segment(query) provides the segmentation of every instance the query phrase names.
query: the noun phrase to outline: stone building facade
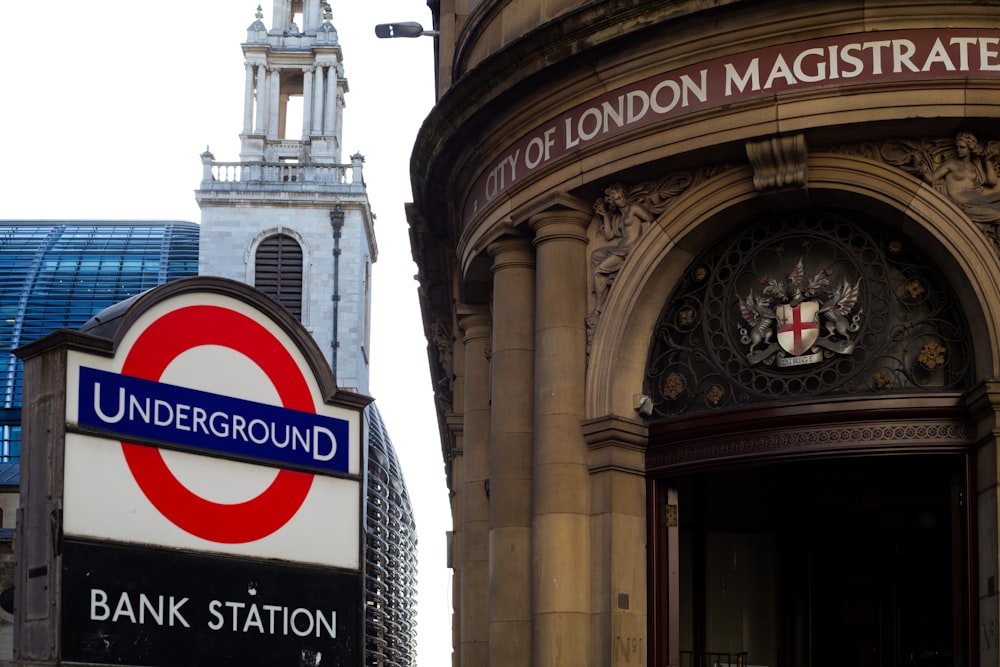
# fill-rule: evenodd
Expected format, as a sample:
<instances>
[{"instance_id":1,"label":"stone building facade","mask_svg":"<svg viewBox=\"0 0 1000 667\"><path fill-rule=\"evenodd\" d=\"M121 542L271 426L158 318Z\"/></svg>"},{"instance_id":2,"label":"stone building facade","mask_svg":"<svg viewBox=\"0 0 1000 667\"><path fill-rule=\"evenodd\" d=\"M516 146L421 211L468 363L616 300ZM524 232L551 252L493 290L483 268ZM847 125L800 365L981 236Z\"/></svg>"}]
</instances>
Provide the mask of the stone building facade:
<instances>
[{"instance_id":1,"label":"stone building facade","mask_svg":"<svg viewBox=\"0 0 1000 667\"><path fill-rule=\"evenodd\" d=\"M1000 598L997 438L1000 397L1000 129L1000 2L780 2L435 0L438 100L417 138L411 161L414 199L408 210L454 520L454 664L469 667L585 665L998 665Z\"/></svg>"}]
</instances>

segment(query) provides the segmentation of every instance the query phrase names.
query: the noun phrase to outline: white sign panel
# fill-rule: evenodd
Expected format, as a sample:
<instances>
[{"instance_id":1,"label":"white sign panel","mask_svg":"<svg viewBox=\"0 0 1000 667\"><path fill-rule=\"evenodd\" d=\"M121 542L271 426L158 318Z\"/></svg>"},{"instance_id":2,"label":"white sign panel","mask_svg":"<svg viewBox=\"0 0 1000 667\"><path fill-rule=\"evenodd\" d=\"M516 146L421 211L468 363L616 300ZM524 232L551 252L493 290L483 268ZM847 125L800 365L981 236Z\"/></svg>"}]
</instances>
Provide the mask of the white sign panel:
<instances>
[{"instance_id":1,"label":"white sign panel","mask_svg":"<svg viewBox=\"0 0 1000 667\"><path fill-rule=\"evenodd\" d=\"M125 334L112 360L72 351L68 363L64 531L68 535L359 569L361 493L360 411L327 404L304 356L284 330L241 301L214 294L187 294L163 301L144 312Z\"/></svg>"}]
</instances>

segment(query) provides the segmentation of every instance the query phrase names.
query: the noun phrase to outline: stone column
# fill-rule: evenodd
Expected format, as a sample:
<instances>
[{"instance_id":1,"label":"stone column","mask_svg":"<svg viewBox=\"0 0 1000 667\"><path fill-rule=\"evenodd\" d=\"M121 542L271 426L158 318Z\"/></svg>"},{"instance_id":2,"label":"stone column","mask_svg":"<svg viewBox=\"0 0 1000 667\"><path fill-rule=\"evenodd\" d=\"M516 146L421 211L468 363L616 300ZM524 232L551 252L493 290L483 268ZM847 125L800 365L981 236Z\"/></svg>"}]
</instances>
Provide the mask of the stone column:
<instances>
[{"instance_id":1,"label":"stone column","mask_svg":"<svg viewBox=\"0 0 1000 667\"><path fill-rule=\"evenodd\" d=\"M464 574L464 564L462 557L464 550L464 520L462 510L464 503L464 435L462 429L462 416L453 411L445 418L451 442L450 477L450 504L452 523L452 529L449 533L447 560L447 566L452 569L451 596L452 612L451 616L452 656L452 667L458 667L462 664L460 648L462 632L462 582Z\"/></svg>"},{"instance_id":2,"label":"stone column","mask_svg":"<svg viewBox=\"0 0 1000 667\"><path fill-rule=\"evenodd\" d=\"M313 102L311 132L314 136L323 134L323 103L324 81L327 68L321 65L316 65L316 73L314 81Z\"/></svg>"},{"instance_id":3,"label":"stone column","mask_svg":"<svg viewBox=\"0 0 1000 667\"><path fill-rule=\"evenodd\" d=\"M331 65L327 71L325 110L325 116L323 122L323 135L328 137L334 134L335 126L335 113L338 84L338 73L336 65Z\"/></svg>"},{"instance_id":4,"label":"stone column","mask_svg":"<svg viewBox=\"0 0 1000 667\"><path fill-rule=\"evenodd\" d=\"M250 134L252 130L253 112L254 71L254 65L248 62L245 65L246 74L245 79L244 113L243 132L244 136Z\"/></svg>"},{"instance_id":5,"label":"stone column","mask_svg":"<svg viewBox=\"0 0 1000 667\"><path fill-rule=\"evenodd\" d=\"M590 632L590 502L587 446L582 435L586 358L587 270L586 243L592 211L552 210L532 217L530 223L535 232L536 278L533 502L532 544L533 560L533 666L590 666L591 646L583 640Z\"/></svg>"},{"instance_id":6,"label":"stone column","mask_svg":"<svg viewBox=\"0 0 1000 667\"><path fill-rule=\"evenodd\" d=\"M531 520L534 353L534 305L535 283L534 255L529 240L520 237L507 236L491 244L487 249L493 260L493 341L491 359L491 411L489 513L489 667L524 667L532 662L531 597Z\"/></svg>"},{"instance_id":7,"label":"stone column","mask_svg":"<svg viewBox=\"0 0 1000 667\"><path fill-rule=\"evenodd\" d=\"M345 89L342 81L338 79L337 86L337 92L336 99L334 128L333 133L336 139L336 155L337 163L341 161L341 147L340 143L343 135L343 110L345 102Z\"/></svg>"},{"instance_id":8,"label":"stone column","mask_svg":"<svg viewBox=\"0 0 1000 667\"><path fill-rule=\"evenodd\" d=\"M308 139L311 133L313 73L313 67L303 67L303 109L302 132L302 140L304 141Z\"/></svg>"},{"instance_id":9,"label":"stone column","mask_svg":"<svg viewBox=\"0 0 1000 667\"><path fill-rule=\"evenodd\" d=\"M265 122L266 117L265 114L268 107L268 93L267 69L265 64L257 64L256 87L256 118L254 130L254 134L264 134Z\"/></svg>"},{"instance_id":10,"label":"stone column","mask_svg":"<svg viewBox=\"0 0 1000 667\"><path fill-rule=\"evenodd\" d=\"M446 464L452 525L448 540L447 565L452 571L451 595L452 667L460 667L461 622L462 612L461 597L464 572L464 516L463 512L465 483L464 478L465 465L464 460L465 358L465 348L460 339L456 339L449 330L453 340L450 395L444 403L450 402L450 407L444 406L442 402L440 384L435 393L439 406L444 407L445 423L450 444L450 455L446 457ZM437 344L440 335L435 327L434 339ZM447 373L447 366L442 362Z\"/></svg>"},{"instance_id":11,"label":"stone column","mask_svg":"<svg viewBox=\"0 0 1000 667\"><path fill-rule=\"evenodd\" d=\"M321 22L321 11L320 0L305 0L303 15L303 32L313 34L319 26Z\"/></svg>"},{"instance_id":12,"label":"stone column","mask_svg":"<svg viewBox=\"0 0 1000 667\"><path fill-rule=\"evenodd\" d=\"M267 137L272 140L278 139L279 121L280 93L280 70L276 67L269 70L268 82L269 86L269 115L267 129Z\"/></svg>"},{"instance_id":13,"label":"stone column","mask_svg":"<svg viewBox=\"0 0 1000 667\"><path fill-rule=\"evenodd\" d=\"M272 14L272 31L280 33L288 29L291 18L291 0L274 0Z\"/></svg>"},{"instance_id":14,"label":"stone column","mask_svg":"<svg viewBox=\"0 0 1000 667\"><path fill-rule=\"evenodd\" d=\"M459 664L465 667L485 667L489 665L488 593L489 589L489 502L486 489L490 481L490 317L486 309L479 307L460 307L459 327L463 330L464 370L463 395L463 455L461 527L462 536L461 571Z\"/></svg>"}]
</instances>

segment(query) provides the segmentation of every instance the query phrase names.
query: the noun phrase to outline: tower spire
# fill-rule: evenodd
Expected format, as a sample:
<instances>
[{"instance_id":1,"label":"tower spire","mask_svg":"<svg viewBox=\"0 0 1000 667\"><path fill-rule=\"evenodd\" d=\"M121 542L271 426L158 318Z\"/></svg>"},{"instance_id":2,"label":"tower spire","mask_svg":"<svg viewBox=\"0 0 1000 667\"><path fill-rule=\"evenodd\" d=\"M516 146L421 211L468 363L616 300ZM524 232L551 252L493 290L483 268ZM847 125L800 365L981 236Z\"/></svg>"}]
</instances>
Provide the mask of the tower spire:
<instances>
[{"instance_id":1,"label":"tower spire","mask_svg":"<svg viewBox=\"0 0 1000 667\"><path fill-rule=\"evenodd\" d=\"M258 4L256 19L248 28L246 42L242 45L246 66L243 124L241 135L241 161L290 161L335 164L341 160L343 97L348 89L342 62L342 54L328 5L320 0L273 0L272 25L268 30L263 20L263 11Z\"/></svg>"},{"instance_id":2,"label":"tower spire","mask_svg":"<svg viewBox=\"0 0 1000 667\"><path fill-rule=\"evenodd\" d=\"M264 11L259 5L242 47L245 60L245 81L239 162L218 162L208 149L201 155L203 176L196 198L202 211L199 272L244 281L273 296L308 327L332 366L340 387L367 393L371 266L377 257L372 217L362 172L364 157L355 153L346 165L341 163L344 96L347 91L342 54L328 5L320 0L273 0L270 29L265 23ZM337 226L331 226L331 215L336 211Z\"/></svg>"}]
</instances>

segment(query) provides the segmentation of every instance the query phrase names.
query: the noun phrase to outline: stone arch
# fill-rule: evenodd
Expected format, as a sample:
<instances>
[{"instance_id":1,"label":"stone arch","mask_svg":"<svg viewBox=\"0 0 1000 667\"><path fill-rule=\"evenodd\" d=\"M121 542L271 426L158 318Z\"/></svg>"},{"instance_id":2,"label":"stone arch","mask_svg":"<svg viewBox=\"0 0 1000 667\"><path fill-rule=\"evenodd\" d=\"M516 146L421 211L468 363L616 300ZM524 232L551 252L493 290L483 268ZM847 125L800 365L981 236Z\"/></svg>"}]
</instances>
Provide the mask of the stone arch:
<instances>
[{"instance_id":1,"label":"stone arch","mask_svg":"<svg viewBox=\"0 0 1000 667\"><path fill-rule=\"evenodd\" d=\"M589 420L609 415L636 418L632 397L641 393L651 332L661 309L686 267L700 252L718 239L729 228L768 210L768 199L754 188L751 168L738 166L709 179L678 197L642 238L621 271L591 340L584 413ZM951 282L968 320L977 355L975 373L977 380L997 378L1000 359L1000 263L988 239L957 206L926 184L897 169L863 157L824 153L809 156L806 191L813 206L835 206L843 211L864 213L896 226L920 244L924 253L960 282Z\"/></svg>"}]
</instances>

